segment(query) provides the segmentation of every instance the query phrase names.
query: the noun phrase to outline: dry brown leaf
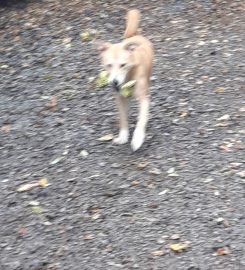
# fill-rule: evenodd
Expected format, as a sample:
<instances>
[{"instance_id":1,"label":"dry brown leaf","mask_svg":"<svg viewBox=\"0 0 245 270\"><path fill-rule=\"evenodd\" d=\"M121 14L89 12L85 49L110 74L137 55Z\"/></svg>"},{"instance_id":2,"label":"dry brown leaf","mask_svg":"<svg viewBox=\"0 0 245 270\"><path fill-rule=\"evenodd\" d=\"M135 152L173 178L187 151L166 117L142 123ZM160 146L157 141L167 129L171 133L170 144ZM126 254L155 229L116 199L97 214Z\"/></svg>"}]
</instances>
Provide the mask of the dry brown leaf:
<instances>
[{"instance_id":1,"label":"dry brown leaf","mask_svg":"<svg viewBox=\"0 0 245 270\"><path fill-rule=\"evenodd\" d=\"M46 108L50 109L54 109L57 105L57 98L58 97L55 96L51 97L50 101L46 104Z\"/></svg>"},{"instance_id":2,"label":"dry brown leaf","mask_svg":"<svg viewBox=\"0 0 245 270\"><path fill-rule=\"evenodd\" d=\"M137 186L141 183L139 181L135 180L131 182L131 186Z\"/></svg>"},{"instance_id":3,"label":"dry brown leaf","mask_svg":"<svg viewBox=\"0 0 245 270\"><path fill-rule=\"evenodd\" d=\"M28 230L24 227L20 227L18 230L18 232L20 235L24 235L27 231Z\"/></svg>"},{"instance_id":4,"label":"dry brown leaf","mask_svg":"<svg viewBox=\"0 0 245 270\"><path fill-rule=\"evenodd\" d=\"M228 247L220 247L222 248L218 248L217 251L216 251L219 256L227 255L230 254L230 249L229 251Z\"/></svg>"}]
</instances>

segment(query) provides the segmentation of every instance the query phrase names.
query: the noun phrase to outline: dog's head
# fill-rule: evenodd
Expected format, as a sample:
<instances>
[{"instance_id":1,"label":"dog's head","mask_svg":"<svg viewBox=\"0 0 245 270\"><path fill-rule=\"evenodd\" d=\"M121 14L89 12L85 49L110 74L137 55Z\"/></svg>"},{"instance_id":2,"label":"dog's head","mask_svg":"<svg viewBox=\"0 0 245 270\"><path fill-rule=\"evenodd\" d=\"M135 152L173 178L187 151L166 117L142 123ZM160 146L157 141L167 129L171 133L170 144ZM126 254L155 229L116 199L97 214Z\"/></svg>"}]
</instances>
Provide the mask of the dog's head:
<instances>
[{"instance_id":1,"label":"dog's head","mask_svg":"<svg viewBox=\"0 0 245 270\"><path fill-rule=\"evenodd\" d=\"M136 64L134 55L134 51L138 44L132 43L128 43L126 44L122 43L114 44L108 43L104 43L99 46L99 48L102 60L102 64L105 70L108 72L109 76L108 80L110 85L114 88L118 90L121 85L126 82L127 76L132 69Z\"/></svg>"}]
</instances>

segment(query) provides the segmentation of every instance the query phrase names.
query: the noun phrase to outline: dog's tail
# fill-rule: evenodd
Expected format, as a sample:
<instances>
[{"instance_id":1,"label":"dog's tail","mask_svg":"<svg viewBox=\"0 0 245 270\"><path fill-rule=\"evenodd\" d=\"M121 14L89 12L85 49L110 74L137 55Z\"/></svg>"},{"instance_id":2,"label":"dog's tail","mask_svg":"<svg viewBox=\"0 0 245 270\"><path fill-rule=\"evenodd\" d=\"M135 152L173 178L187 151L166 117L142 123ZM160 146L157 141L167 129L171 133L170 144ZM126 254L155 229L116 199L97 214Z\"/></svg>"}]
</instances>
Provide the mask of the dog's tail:
<instances>
[{"instance_id":1,"label":"dog's tail","mask_svg":"<svg viewBox=\"0 0 245 270\"><path fill-rule=\"evenodd\" d=\"M124 39L129 38L133 36L137 35L138 28L140 20L140 14L139 10L135 9L131 10L129 10L126 17L126 29L124 35Z\"/></svg>"}]
</instances>

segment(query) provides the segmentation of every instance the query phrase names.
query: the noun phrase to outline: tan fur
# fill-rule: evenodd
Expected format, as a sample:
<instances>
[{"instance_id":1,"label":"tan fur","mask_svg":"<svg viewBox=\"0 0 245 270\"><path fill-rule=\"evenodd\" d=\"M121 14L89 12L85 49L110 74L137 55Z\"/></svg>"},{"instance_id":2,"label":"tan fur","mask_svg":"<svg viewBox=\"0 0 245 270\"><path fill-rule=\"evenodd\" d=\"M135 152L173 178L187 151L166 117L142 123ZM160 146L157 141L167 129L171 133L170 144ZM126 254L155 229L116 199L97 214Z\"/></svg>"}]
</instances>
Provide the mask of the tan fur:
<instances>
[{"instance_id":1,"label":"tan fur","mask_svg":"<svg viewBox=\"0 0 245 270\"><path fill-rule=\"evenodd\" d=\"M137 124L133 136L131 144L132 149L135 151L140 148L145 138L146 127L148 120L150 98L149 97L149 81L152 69L153 53L153 48L151 42L146 38L137 34L139 23L140 14L138 10L130 10L127 14L127 20L126 29L124 35L125 39L120 43L115 44L105 43L100 48L103 66L108 71L109 77L109 83L120 85L131 80L136 80L136 83L134 91L134 96L139 102L139 112ZM128 142L128 128L126 104L127 104L126 99L117 92L116 93L116 99L119 111L120 129L119 136L115 138L114 143L121 144Z\"/></svg>"}]
</instances>

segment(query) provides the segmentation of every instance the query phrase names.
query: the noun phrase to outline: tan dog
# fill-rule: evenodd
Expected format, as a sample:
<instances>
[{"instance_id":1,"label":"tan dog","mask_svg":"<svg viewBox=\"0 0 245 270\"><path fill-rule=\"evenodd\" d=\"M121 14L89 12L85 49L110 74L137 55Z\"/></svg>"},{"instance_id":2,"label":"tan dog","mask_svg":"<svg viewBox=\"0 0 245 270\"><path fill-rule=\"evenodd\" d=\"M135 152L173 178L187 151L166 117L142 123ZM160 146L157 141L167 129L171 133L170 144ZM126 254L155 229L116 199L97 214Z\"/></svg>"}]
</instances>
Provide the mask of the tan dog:
<instances>
[{"instance_id":1,"label":"tan dog","mask_svg":"<svg viewBox=\"0 0 245 270\"><path fill-rule=\"evenodd\" d=\"M100 46L100 50L102 59L102 63L109 75L109 82L115 90L116 99L118 107L120 120L120 131L118 137L115 138L113 142L117 144L123 144L127 142L129 135L127 115L127 100L119 92L120 86L128 81L135 80L136 82L133 92L134 97L139 101L139 112L137 124L133 134L131 145L133 152L140 148L143 143L145 138L146 126L148 121L150 97L149 96L149 81L152 69L153 53L153 48L151 42L143 36L137 35L138 26L139 24L140 14L138 10L130 10L127 14L127 23L123 42L115 44L105 43Z\"/></svg>"}]
</instances>

